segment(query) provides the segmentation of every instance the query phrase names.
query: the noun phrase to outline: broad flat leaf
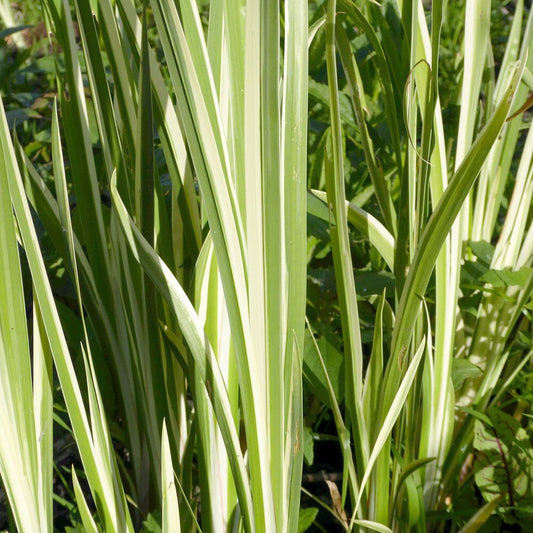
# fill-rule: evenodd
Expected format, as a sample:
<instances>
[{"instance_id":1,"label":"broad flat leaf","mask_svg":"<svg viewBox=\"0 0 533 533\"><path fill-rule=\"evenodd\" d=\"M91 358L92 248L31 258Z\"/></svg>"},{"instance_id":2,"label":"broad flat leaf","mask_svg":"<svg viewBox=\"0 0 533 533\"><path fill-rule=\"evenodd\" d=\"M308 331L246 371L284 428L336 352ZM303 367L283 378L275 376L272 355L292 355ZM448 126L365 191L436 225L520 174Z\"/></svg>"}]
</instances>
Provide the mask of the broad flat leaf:
<instances>
[{"instance_id":1,"label":"broad flat leaf","mask_svg":"<svg viewBox=\"0 0 533 533\"><path fill-rule=\"evenodd\" d=\"M382 294L384 289L386 289L388 295L393 295L395 286L394 275L387 272L381 272L377 273L373 272L361 272L356 274L355 283L358 295L367 296L377 294Z\"/></svg>"},{"instance_id":2,"label":"broad flat leaf","mask_svg":"<svg viewBox=\"0 0 533 533\"><path fill-rule=\"evenodd\" d=\"M41 118L41 115L36 111L27 107L26 109L18 109L10 110L6 112L6 117L8 124L8 128L12 129L24 122L33 118Z\"/></svg>"},{"instance_id":3,"label":"broad flat leaf","mask_svg":"<svg viewBox=\"0 0 533 533\"><path fill-rule=\"evenodd\" d=\"M483 284L480 280L483 276L489 272L489 267L485 265L482 261L472 261L466 260L463 265L461 269L461 287L474 287L478 289L482 289Z\"/></svg>"},{"instance_id":4,"label":"broad flat leaf","mask_svg":"<svg viewBox=\"0 0 533 533\"><path fill-rule=\"evenodd\" d=\"M149 513L146 519L143 523L143 527L141 531L143 533L161 533L162 531L160 523L162 517L156 518L153 513Z\"/></svg>"},{"instance_id":5,"label":"broad flat leaf","mask_svg":"<svg viewBox=\"0 0 533 533\"><path fill-rule=\"evenodd\" d=\"M311 384L313 391L323 403L329 404L329 397L326 384L321 365L315 346L308 332L306 332L304 355L304 375ZM335 397L339 403L343 400L344 383L342 371L343 366L343 358L341 354L333 345L329 343L325 337L322 337L316 341L326 365L327 372L332 385Z\"/></svg>"},{"instance_id":6,"label":"broad flat leaf","mask_svg":"<svg viewBox=\"0 0 533 533\"><path fill-rule=\"evenodd\" d=\"M521 502L531 503L533 496L533 458L531 454L529 437L526 431L515 418L497 409L492 409L487 413L494 427L488 427L479 420L475 421L474 440L474 448L476 452L476 464L475 481L485 500L489 502L500 496L505 495L502 501L507 505L514 506Z\"/></svg>"},{"instance_id":7,"label":"broad flat leaf","mask_svg":"<svg viewBox=\"0 0 533 533\"><path fill-rule=\"evenodd\" d=\"M482 373L481 369L468 360L466 359L454 359L452 369L452 379L455 390L459 390L462 386L465 380L469 378L473 378L481 375Z\"/></svg>"},{"instance_id":8,"label":"broad flat leaf","mask_svg":"<svg viewBox=\"0 0 533 533\"><path fill-rule=\"evenodd\" d=\"M302 533L306 531L313 523L318 513L318 508L314 507L308 507L310 508L301 509L299 514L298 525L298 533Z\"/></svg>"},{"instance_id":9,"label":"broad flat leaf","mask_svg":"<svg viewBox=\"0 0 533 533\"><path fill-rule=\"evenodd\" d=\"M343 123L344 126L348 128L350 135L353 135L357 129L353 112L349 96L343 93L339 93L340 112ZM327 85L319 83L311 79L309 82L309 93L311 98L311 102L315 100L322 104L326 110L329 105L329 90Z\"/></svg>"},{"instance_id":10,"label":"broad flat leaf","mask_svg":"<svg viewBox=\"0 0 533 533\"><path fill-rule=\"evenodd\" d=\"M305 463L309 466L313 464L314 458L314 441L311 429L305 425L303 433L304 449L304 457Z\"/></svg>"},{"instance_id":11,"label":"broad flat leaf","mask_svg":"<svg viewBox=\"0 0 533 533\"><path fill-rule=\"evenodd\" d=\"M495 287L501 287L516 286L525 287L528 281L528 279L531 273L531 268L523 267L516 271L506 270L490 270L481 276L479 280Z\"/></svg>"},{"instance_id":12,"label":"broad flat leaf","mask_svg":"<svg viewBox=\"0 0 533 533\"><path fill-rule=\"evenodd\" d=\"M488 267L491 263L494 252L494 246L489 243L485 241L470 241L469 245L471 249L474 254L482 263Z\"/></svg>"}]
</instances>

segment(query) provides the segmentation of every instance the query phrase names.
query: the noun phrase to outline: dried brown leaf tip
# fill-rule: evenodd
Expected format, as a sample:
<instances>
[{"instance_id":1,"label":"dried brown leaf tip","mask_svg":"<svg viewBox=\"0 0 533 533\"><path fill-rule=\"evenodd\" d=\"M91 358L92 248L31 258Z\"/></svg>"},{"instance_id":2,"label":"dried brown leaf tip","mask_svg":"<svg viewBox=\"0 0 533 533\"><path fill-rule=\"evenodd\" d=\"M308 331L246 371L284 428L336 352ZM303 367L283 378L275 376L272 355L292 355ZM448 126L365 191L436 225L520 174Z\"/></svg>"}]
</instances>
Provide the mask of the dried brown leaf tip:
<instances>
[{"instance_id":1,"label":"dried brown leaf tip","mask_svg":"<svg viewBox=\"0 0 533 533\"><path fill-rule=\"evenodd\" d=\"M530 93L524 104L516 111L510 116L506 119L507 122L511 120L527 110L531 107L533 106L533 92L530 92Z\"/></svg>"},{"instance_id":2,"label":"dried brown leaf tip","mask_svg":"<svg viewBox=\"0 0 533 533\"><path fill-rule=\"evenodd\" d=\"M341 522L347 527L349 525L347 516L343 508L342 499L337 486L336 483L330 480L325 480L329 490L335 513Z\"/></svg>"}]
</instances>

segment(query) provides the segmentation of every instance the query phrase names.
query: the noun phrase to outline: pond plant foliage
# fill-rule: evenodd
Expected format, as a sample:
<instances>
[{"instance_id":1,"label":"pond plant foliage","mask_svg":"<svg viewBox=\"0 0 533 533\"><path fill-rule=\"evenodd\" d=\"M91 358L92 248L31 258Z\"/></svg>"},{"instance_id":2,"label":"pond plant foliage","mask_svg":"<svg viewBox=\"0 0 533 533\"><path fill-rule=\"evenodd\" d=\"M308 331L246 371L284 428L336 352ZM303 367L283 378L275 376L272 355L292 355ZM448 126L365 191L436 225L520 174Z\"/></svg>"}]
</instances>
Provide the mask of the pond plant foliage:
<instances>
[{"instance_id":1,"label":"pond plant foliage","mask_svg":"<svg viewBox=\"0 0 533 533\"><path fill-rule=\"evenodd\" d=\"M531 407L533 251L533 131L530 108L533 85L533 14L525 1L367 0L48 0L13 3L2 0L0 53L0 473L3 528L24 532L81 531L127 532L492 531L528 525L533 507L533 460Z\"/></svg>"}]
</instances>

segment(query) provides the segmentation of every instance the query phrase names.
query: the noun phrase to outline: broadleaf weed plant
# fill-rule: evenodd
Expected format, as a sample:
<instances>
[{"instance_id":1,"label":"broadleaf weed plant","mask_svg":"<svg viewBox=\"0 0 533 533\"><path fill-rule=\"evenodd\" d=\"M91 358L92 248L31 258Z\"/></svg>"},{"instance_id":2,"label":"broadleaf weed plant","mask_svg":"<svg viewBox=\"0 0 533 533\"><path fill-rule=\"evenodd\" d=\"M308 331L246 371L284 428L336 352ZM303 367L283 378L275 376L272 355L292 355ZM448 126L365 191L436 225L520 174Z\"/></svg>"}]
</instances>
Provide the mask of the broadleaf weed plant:
<instances>
[{"instance_id":1,"label":"broadleaf weed plant","mask_svg":"<svg viewBox=\"0 0 533 533\"><path fill-rule=\"evenodd\" d=\"M47 36L24 51L24 41L12 38L1 46L3 69L16 74L1 84L0 247L0 414L5 435L0 441L0 475L12 530L47 531L68 527L94 531L296 531L313 530L410 531L488 531L507 523L525 524L533 501L530 402L531 341L533 145L531 118L533 15L523 0L495 6L485 0L433 1L175 0L41 0ZM71 440L76 451L58 463L58 435ZM322 451L328 441L340 454L337 462ZM23 29L6 27L3 36L10 37ZM319 477L325 490L307 481Z\"/></svg>"}]
</instances>

